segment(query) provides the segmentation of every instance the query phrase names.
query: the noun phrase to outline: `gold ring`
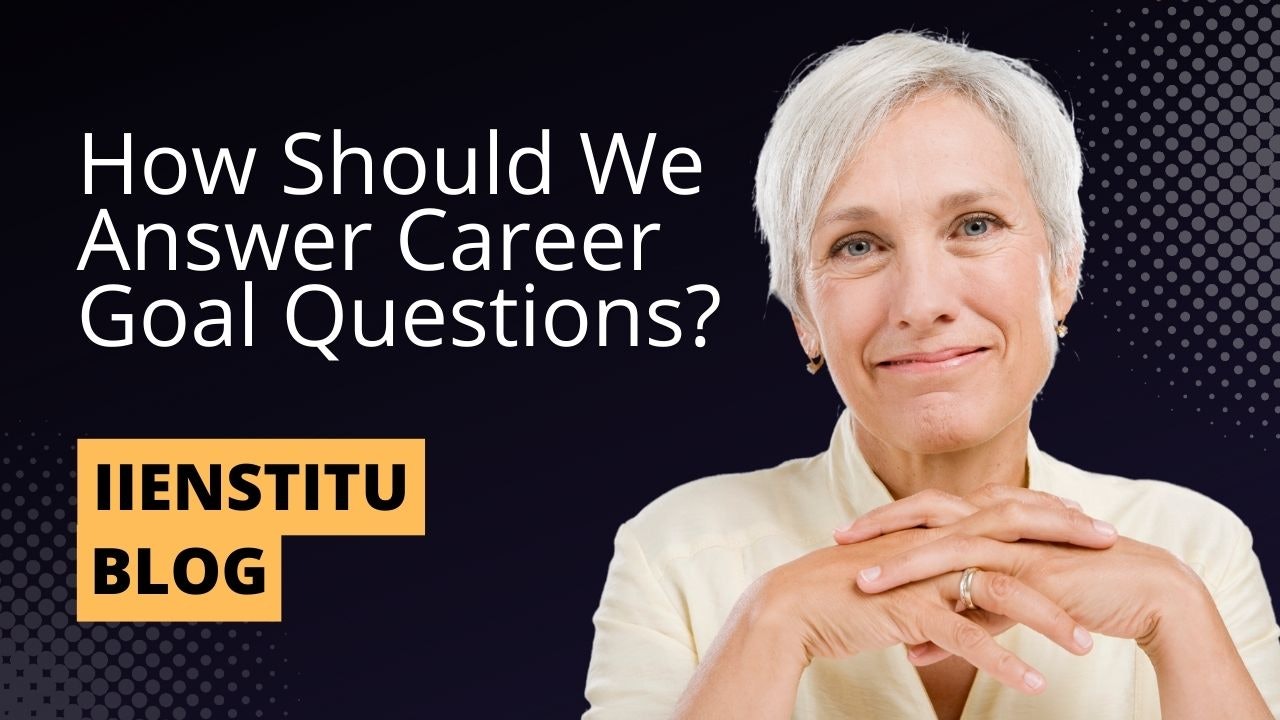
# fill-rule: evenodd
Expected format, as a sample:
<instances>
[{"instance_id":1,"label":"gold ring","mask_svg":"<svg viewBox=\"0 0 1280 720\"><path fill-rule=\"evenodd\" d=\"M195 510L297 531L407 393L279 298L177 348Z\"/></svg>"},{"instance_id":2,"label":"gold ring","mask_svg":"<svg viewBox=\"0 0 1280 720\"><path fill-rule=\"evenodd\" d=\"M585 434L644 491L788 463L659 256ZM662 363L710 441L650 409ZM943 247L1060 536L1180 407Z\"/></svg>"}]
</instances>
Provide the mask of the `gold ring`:
<instances>
[{"instance_id":1,"label":"gold ring","mask_svg":"<svg viewBox=\"0 0 1280 720\"><path fill-rule=\"evenodd\" d=\"M976 609L977 606L973 603L971 592L972 588L973 578L981 569L973 566L963 570L959 585L959 595L966 608L970 610Z\"/></svg>"}]
</instances>

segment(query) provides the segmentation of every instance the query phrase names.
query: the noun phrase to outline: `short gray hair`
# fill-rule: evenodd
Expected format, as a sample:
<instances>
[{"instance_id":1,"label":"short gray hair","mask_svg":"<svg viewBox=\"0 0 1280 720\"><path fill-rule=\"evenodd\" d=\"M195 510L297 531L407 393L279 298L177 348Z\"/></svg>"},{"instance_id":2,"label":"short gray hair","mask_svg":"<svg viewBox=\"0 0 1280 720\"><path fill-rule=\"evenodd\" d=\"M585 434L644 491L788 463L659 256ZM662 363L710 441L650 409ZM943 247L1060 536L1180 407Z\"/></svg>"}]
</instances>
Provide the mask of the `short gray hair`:
<instances>
[{"instance_id":1,"label":"short gray hair","mask_svg":"<svg viewBox=\"0 0 1280 720\"><path fill-rule=\"evenodd\" d=\"M1081 149L1074 133L1073 118L1047 80L1023 61L967 47L963 42L918 32L896 31L833 50L812 63L807 73L791 85L775 114L759 158L756 175L755 202L760 228L770 248L771 291L793 312L808 317L801 290L815 220L824 199L846 165L893 111L926 90L954 91L977 104L1013 141L1051 247L1051 272L1075 271L1077 291L1085 234L1078 190L1082 181Z\"/></svg>"}]
</instances>

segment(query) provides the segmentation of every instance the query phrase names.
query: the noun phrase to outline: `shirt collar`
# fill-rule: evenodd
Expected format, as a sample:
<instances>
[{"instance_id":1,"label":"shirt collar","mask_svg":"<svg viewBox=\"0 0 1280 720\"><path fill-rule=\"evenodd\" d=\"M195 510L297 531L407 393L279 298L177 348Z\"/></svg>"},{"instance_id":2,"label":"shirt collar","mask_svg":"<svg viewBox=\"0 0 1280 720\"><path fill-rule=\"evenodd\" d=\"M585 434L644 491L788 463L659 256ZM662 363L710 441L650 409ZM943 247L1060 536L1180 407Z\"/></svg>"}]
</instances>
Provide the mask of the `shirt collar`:
<instances>
[{"instance_id":1,"label":"shirt collar","mask_svg":"<svg viewBox=\"0 0 1280 720\"><path fill-rule=\"evenodd\" d=\"M893 502L893 498L887 488L872 470L858 447L853 431L852 413L847 408L840 414L832 435L828 459L831 485L834 496L843 500L847 506L843 508L850 518L857 517L877 507ZM1051 466L1052 458L1040 451L1032 433L1027 431L1027 458L1030 489L1057 494L1053 489Z\"/></svg>"}]
</instances>

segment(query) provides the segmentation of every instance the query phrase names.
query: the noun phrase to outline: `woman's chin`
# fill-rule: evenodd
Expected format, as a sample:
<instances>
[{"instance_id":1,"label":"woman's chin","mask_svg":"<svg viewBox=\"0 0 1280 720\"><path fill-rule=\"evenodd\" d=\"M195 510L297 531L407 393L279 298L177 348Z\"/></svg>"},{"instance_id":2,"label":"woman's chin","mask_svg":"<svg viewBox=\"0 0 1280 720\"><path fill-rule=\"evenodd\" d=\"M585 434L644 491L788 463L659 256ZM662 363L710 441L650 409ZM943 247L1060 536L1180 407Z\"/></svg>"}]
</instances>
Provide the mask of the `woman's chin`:
<instances>
[{"instance_id":1,"label":"woman's chin","mask_svg":"<svg viewBox=\"0 0 1280 720\"><path fill-rule=\"evenodd\" d=\"M894 444L902 450L915 454L923 455L948 453L967 449L978 445L981 441L966 434L955 432L942 432L930 433L916 432Z\"/></svg>"},{"instance_id":2,"label":"woman's chin","mask_svg":"<svg viewBox=\"0 0 1280 720\"><path fill-rule=\"evenodd\" d=\"M967 449L985 442L996 432L984 418L974 416L972 409L960 412L953 408L930 407L922 411L904 414L895 419L885 438L901 449L916 454L931 454L944 453Z\"/></svg>"}]
</instances>

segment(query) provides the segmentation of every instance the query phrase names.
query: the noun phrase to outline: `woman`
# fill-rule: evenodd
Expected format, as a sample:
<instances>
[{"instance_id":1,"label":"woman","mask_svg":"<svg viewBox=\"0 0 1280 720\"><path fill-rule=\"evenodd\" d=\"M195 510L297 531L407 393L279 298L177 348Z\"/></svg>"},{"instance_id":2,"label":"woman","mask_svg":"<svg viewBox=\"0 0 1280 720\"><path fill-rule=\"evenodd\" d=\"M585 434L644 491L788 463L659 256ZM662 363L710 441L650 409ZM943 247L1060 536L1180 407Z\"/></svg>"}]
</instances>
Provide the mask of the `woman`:
<instances>
[{"instance_id":1,"label":"woman","mask_svg":"<svg viewBox=\"0 0 1280 720\"><path fill-rule=\"evenodd\" d=\"M1280 709L1280 635L1248 530L1232 512L1202 495L1173 485L1086 472L1041 453L1029 431L1031 404L1048 377L1077 289L1085 239L1079 201L1081 154L1066 110L1042 77L1020 62L914 33L892 33L831 53L790 90L776 114L758 165L756 202L771 254L772 290L790 309L812 373L825 365L846 405L826 452L764 471L702 479L665 494L620 528L600 607L587 688L590 718L801 717L1270 718Z\"/></svg>"}]
</instances>

